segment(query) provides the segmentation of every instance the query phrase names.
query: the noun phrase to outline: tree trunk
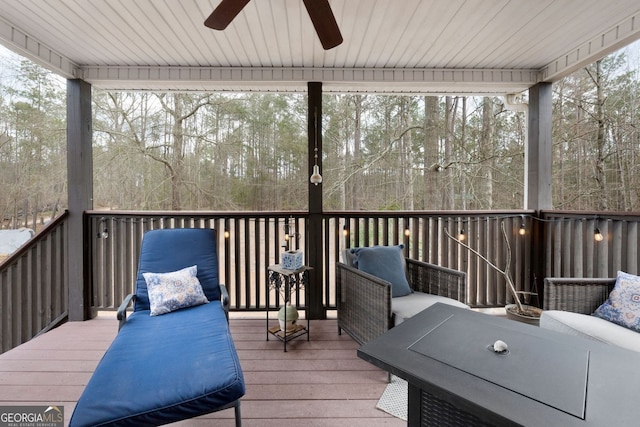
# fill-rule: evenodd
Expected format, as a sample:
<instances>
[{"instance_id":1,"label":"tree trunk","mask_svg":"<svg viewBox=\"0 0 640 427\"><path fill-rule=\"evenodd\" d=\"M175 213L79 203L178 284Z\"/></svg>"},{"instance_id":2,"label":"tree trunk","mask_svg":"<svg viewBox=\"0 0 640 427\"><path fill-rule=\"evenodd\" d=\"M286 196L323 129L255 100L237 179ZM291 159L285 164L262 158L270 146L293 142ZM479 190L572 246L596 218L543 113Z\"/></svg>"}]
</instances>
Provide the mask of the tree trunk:
<instances>
[{"instance_id":1,"label":"tree trunk","mask_svg":"<svg viewBox=\"0 0 640 427\"><path fill-rule=\"evenodd\" d=\"M172 154L170 158L171 197L171 210L181 210L182 203L181 200L181 191L183 176L184 152L184 136L183 99L183 95L179 93L173 94L174 102L174 109L173 113L174 119L174 124L172 130Z\"/></svg>"},{"instance_id":2,"label":"tree trunk","mask_svg":"<svg viewBox=\"0 0 640 427\"><path fill-rule=\"evenodd\" d=\"M601 61L596 61L595 66L596 70L595 74L596 94L597 97L595 106L596 110L597 131L596 140L597 154L595 170L595 178L598 190L599 210L609 210L609 205L607 195L607 182L605 168L605 162L606 158L605 149L605 124L604 109L605 97L603 91Z\"/></svg>"},{"instance_id":3,"label":"tree trunk","mask_svg":"<svg viewBox=\"0 0 640 427\"><path fill-rule=\"evenodd\" d=\"M557 192L557 200L562 204L565 199L564 189L565 175L566 173L564 165L565 159L565 153L568 152L568 141L564 132L561 135L561 140L558 147L559 155L556 156L558 165L556 174L559 185L554 185L554 188ZM559 84L557 89L558 93L558 112L557 119L559 122L559 129L564 129L563 124L565 120L564 111L564 88L563 84Z\"/></svg>"},{"instance_id":4,"label":"tree trunk","mask_svg":"<svg viewBox=\"0 0 640 427\"><path fill-rule=\"evenodd\" d=\"M444 151L444 165L449 164L453 159L453 137L454 133L455 111L452 111L454 107L453 98L448 95L445 99L445 135L444 140L445 144ZM453 179L452 167L447 167L445 170L445 174L444 178L446 187L443 193L443 201L442 205L443 209L448 210L455 209L455 189Z\"/></svg>"},{"instance_id":5,"label":"tree trunk","mask_svg":"<svg viewBox=\"0 0 640 427\"><path fill-rule=\"evenodd\" d=\"M411 106L410 104L411 100L407 97L401 97L401 128L403 132L400 142L400 165L401 182L399 183L402 187L402 208L405 210L414 210L414 182L412 158L412 141L411 132L404 132L405 129L410 129L412 122L410 112Z\"/></svg>"},{"instance_id":6,"label":"tree trunk","mask_svg":"<svg viewBox=\"0 0 640 427\"><path fill-rule=\"evenodd\" d=\"M459 136L460 142L458 149L459 153L466 153L466 146L465 142L466 140L467 118L467 97L462 97L461 117L461 121L459 130L460 138ZM458 208L465 210L467 209L468 197L469 190L467 186L467 179L463 176L461 172L458 172L459 177L458 182L458 190L457 190L461 197L461 202Z\"/></svg>"},{"instance_id":7,"label":"tree trunk","mask_svg":"<svg viewBox=\"0 0 640 427\"><path fill-rule=\"evenodd\" d=\"M361 157L361 129L362 123L361 123L363 95L356 95L354 98L354 133L353 164L356 165L360 165ZM363 177L359 166L356 166L355 171L351 179L352 185L352 206L354 210L360 210L361 208L360 199L362 196L364 188L363 183Z\"/></svg>"},{"instance_id":8,"label":"tree trunk","mask_svg":"<svg viewBox=\"0 0 640 427\"><path fill-rule=\"evenodd\" d=\"M493 103L489 97L484 97L482 107L482 126L480 144L480 157L481 161L480 176L484 183L484 201L479 208L484 209L493 209L493 171L495 162L493 136Z\"/></svg>"},{"instance_id":9,"label":"tree trunk","mask_svg":"<svg viewBox=\"0 0 640 427\"><path fill-rule=\"evenodd\" d=\"M439 98L434 96L425 96L424 99L425 118L424 123L425 128L424 133L425 137L423 143L423 190L420 198L421 200L421 209L437 209L441 206L437 203L438 179L438 174L440 170L438 151L438 140L439 134L438 130L439 108Z\"/></svg>"}]
</instances>

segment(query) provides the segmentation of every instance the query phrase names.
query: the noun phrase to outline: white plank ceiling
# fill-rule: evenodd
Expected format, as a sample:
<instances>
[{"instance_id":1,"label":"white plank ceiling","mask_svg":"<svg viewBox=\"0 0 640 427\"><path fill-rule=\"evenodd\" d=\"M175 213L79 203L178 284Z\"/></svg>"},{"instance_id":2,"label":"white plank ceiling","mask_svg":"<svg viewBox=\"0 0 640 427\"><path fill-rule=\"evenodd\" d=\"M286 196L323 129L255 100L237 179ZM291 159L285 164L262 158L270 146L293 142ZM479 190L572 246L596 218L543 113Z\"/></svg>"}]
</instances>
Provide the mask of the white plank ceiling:
<instances>
[{"instance_id":1,"label":"white plank ceiling","mask_svg":"<svg viewBox=\"0 0 640 427\"><path fill-rule=\"evenodd\" d=\"M67 78L83 78L99 88L112 89L305 91L307 81L322 81L324 91L375 91L388 93L491 94L518 93L541 81L555 81L576 69L640 38L640 0L331 0L331 5L344 39L343 44L328 51L323 50L301 0L252 0L225 31L217 31L204 27L204 20L218 4L219 0L0 0L0 43L46 66Z\"/></svg>"}]
</instances>

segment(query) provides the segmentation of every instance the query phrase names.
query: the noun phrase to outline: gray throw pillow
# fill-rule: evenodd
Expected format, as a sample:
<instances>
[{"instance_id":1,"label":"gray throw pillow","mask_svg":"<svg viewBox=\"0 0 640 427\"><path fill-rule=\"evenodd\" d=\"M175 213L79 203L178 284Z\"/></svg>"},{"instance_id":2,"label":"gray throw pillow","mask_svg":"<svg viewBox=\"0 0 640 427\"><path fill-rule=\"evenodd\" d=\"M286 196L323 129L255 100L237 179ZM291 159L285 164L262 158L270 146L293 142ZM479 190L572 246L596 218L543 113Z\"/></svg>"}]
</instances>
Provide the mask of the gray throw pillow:
<instances>
[{"instance_id":1,"label":"gray throw pillow","mask_svg":"<svg viewBox=\"0 0 640 427\"><path fill-rule=\"evenodd\" d=\"M406 296L412 293L406 277L404 257L403 252L404 244L393 246L377 246L357 248L350 249L356 257L355 265L359 269L391 283L392 297Z\"/></svg>"}]
</instances>

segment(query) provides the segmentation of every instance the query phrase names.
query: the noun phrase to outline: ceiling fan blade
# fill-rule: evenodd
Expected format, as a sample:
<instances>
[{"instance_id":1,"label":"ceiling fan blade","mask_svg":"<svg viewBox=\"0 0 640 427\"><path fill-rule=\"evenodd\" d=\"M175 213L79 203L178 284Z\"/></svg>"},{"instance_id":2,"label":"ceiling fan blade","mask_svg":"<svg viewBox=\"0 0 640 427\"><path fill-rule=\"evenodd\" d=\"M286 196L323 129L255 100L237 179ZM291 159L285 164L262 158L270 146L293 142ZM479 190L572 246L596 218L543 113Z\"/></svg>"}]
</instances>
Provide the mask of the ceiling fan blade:
<instances>
[{"instance_id":1,"label":"ceiling fan blade","mask_svg":"<svg viewBox=\"0 0 640 427\"><path fill-rule=\"evenodd\" d=\"M222 0L209 17L205 20L204 25L207 27L218 30L224 30L246 5L251 0Z\"/></svg>"},{"instance_id":2,"label":"ceiling fan blade","mask_svg":"<svg viewBox=\"0 0 640 427\"><path fill-rule=\"evenodd\" d=\"M341 33L331 9L329 2L329 0L303 0L306 8L319 38L324 49L328 50L341 44L343 40Z\"/></svg>"}]
</instances>

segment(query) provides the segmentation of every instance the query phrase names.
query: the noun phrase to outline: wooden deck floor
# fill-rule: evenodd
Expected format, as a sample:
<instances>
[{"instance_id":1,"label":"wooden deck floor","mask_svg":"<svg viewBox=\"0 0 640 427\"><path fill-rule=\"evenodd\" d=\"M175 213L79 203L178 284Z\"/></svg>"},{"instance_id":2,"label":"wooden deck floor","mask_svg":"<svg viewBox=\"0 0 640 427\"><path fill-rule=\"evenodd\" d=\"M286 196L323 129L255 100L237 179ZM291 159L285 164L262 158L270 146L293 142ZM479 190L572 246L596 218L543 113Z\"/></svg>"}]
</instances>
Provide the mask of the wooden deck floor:
<instances>
[{"instance_id":1,"label":"wooden deck floor","mask_svg":"<svg viewBox=\"0 0 640 427\"><path fill-rule=\"evenodd\" d=\"M335 320L311 321L311 340L301 339L288 343L288 353L283 352L282 343L273 339L266 341L265 318L247 319L231 318L230 325L244 372L247 391L241 403L243 426L361 426L365 427L406 425L406 423L374 408L386 385L386 373L359 359L356 354L357 344L347 335L338 336ZM76 402L99 360L117 332L115 313L106 312L91 321L67 323L0 356L0 405L55 405L64 406L66 422L70 417ZM234 426L233 410L227 410L174 424L182 426Z\"/></svg>"}]
</instances>

